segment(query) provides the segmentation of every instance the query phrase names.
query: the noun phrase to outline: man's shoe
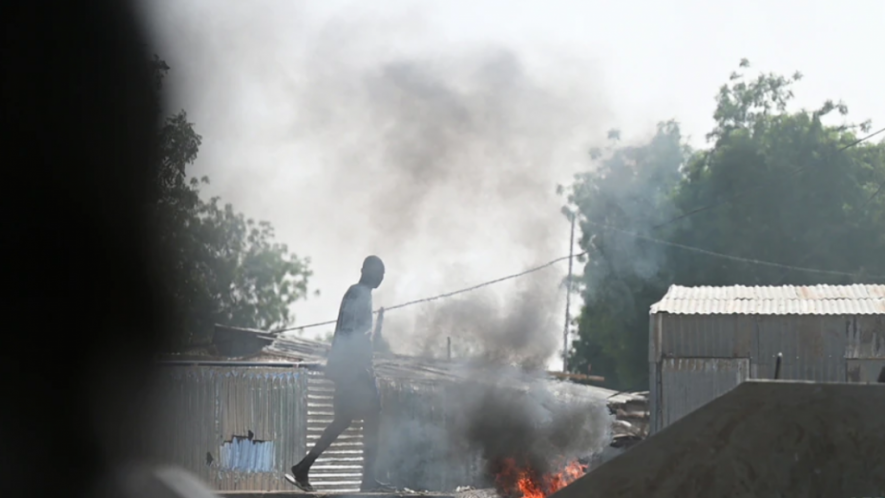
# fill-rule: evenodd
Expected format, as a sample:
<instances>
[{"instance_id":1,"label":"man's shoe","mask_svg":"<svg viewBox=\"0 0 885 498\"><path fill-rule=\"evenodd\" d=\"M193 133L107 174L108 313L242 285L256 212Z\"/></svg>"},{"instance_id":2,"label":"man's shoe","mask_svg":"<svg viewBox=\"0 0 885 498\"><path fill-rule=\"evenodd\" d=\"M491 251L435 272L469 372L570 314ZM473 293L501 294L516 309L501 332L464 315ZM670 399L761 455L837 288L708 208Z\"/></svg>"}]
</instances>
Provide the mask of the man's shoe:
<instances>
[{"instance_id":1,"label":"man's shoe","mask_svg":"<svg viewBox=\"0 0 885 498\"><path fill-rule=\"evenodd\" d=\"M315 490L309 482L308 475L308 468L304 468L299 464L297 464L291 468L291 474L285 474L286 480L304 492L311 493L315 492Z\"/></svg>"}]
</instances>

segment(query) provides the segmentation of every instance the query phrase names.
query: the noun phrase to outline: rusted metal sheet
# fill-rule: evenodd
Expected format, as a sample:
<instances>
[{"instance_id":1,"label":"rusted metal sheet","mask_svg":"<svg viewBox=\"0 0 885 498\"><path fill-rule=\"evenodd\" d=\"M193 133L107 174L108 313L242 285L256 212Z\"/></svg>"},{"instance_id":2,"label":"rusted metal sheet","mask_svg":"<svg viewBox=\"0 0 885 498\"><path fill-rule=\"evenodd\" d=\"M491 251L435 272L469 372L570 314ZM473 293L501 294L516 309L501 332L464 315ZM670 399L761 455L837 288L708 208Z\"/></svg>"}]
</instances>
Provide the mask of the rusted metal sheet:
<instances>
[{"instance_id":1,"label":"rusted metal sheet","mask_svg":"<svg viewBox=\"0 0 885 498\"><path fill-rule=\"evenodd\" d=\"M879 359L847 359L847 381L861 383L873 383L877 382L879 374L885 366L885 358Z\"/></svg>"},{"instance_id":2,"label":"rusted metal sheet","mask_svg":"<svg viewBox=\"0 0 885 498\"><path fill-rule=\"evenodd\" d=\"M845 356L849 358L885 358L885 316L857 316L852 319L850 324L846 324L846 330L847 342L845 352Z\"/></svg>"},{"instance_id":3,"label":"rusted metal sheet","mask_svg":"<svg viewBox=\"0 0 885 498\"><path fill-rule=\"evenodd\" d=\"M691 314L801 315L885 315L885 285L811 286L764 286L754 287L736 286L714 287L685 287L672 285L661 301L652 306L651 313Z\"/></svg>"},{"instance_id":4,"label":"rusted metal sheet","mask_svg":"<svg viewBox=\"0 0 885 498\"><path fill-rule=\"evenodd\" d=\"M151 446L154 455L162 462L180 466L195 474L216 490L280 490L289 489L282 473L305 453L307 375L305 371L290 367L168 366L162 369L159 381L162 394L160 412Z\"/></svg>"},{"instance_id":5,"label":"rusted metal sheet","mask_svg":"<svg viewBox=\"0 0 885 498\"><path fill-rule=\"evenodd\" d=\"M680 358L662 360L661 381L662 391L658 401L661 405L661 427L666 427L691 412L734 388L749 377L749 359L691 358L687 359Z\"/></svg>"}]
</instances>

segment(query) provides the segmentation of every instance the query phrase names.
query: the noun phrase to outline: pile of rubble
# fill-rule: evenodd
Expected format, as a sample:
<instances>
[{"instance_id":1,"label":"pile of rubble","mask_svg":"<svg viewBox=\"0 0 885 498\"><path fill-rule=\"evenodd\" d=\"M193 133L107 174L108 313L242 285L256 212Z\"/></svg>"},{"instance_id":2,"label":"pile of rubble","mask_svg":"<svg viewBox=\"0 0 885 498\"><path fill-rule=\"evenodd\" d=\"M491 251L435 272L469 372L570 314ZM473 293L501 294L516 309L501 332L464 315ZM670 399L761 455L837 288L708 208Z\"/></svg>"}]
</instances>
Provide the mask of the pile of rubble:
<instances>
[{"instance_id":1,"label":"pile of rubble","mask_svg":"<svg viewBox=\"0 0 885 498\"><path fill-rule=\"evenodd\" d=\"M463 487L459 487L455 492L455 498L500 498L498 492L493 488L478 489L465 486Z\"/></svg>"},{"instance_id":2,"label":"pile of rubble","mask_svg":"<svg viewBox=\"0 0 885 498\"><path fill-rule=\"evenodd\" d=\"M620 393L610 398L608 404L609 412L616 417L612 425L613 433L613 439L610 445L614 448L626 449L645 439L649 435L650 421L650 414L648 400L649 393L645 391L636 393Z\"/></svg>"}]
</instances>

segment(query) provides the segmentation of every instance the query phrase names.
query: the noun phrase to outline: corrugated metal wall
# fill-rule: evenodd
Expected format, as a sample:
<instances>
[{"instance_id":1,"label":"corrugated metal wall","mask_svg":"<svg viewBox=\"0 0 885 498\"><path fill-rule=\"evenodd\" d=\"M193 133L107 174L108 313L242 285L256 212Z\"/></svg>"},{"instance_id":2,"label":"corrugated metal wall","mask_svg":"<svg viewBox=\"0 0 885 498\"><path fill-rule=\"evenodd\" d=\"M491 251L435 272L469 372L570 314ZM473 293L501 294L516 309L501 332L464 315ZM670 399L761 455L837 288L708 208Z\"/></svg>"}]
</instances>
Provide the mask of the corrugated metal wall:
<instances>
[{"instance_id":1,"label":"corrugated metal wall","mask_svg":"<svg viewBox=\"0 0 885 498\"><path fill-rule=\"evenodd\" d=\"M217 490L280 490L289 488L283 477L284 472L305 453L305 432L307 409L307 376L305 371L289 367L195 366L170 366L162 368L160 382L162 405L156 431L152 436L151 449L158 460L183 466Z\"/></svg>"},{"instance_id":2,"label":"corrugated metal wall","mask_svg":"<svg viewBox=\"0 0 885 498\"><path fill-rule=\"evenodd\" d=\"M848 372L847 377L849 382L868 383L873 383L877 382L879 374L885 366L885 358L880 359L848 359Z\"/></svg>"},{"instance_id":3,"label":"corrugated metal wall","mask_svg":"<svg viewBox=\"0 0 885 498\"><path fill-rule=\"evenodd\" d=\"M447 400L451 395L451 385L447 382L432 381L380 379L379 384L384 412L381 437L383 442L379 459L379 476L397 486L418 490L439 491L452 491L459 486L478 484L484 474L480 453L459 446L450 438L448 405Z\"/></svg>"},{"instance_id":4,"label":"corrugated metal wall","mask_svg":"<svg viewBox=\"0 0 885 498\"><path fill-rule=\"evenodd\" d=\"M749 359L713 358L709 359L693 358L668 358L663 360L661 369L663 390L665 403L662 412L662 426L667 426L713 399L729 391L749 377Z\"/></svg>"},{"instance_id":5,"label":"corrugated metal wall","mask_svg":"<svg viewBox=\"0 0 885 498\"><path fill-rule=\"evenodd\" d=\"M159 461L177 464L194 473L216 490L293 490L283 476L308 450L331 420L331 399L333 384L325 380L319 372L290 367L176 365L164 367L161 372L162 418L150 444ZM425 490L452 491L458 486L476 484L484 475L480 454L454 446L447 434L446 400L450 389L446 382L432 381L379 379L383 408L378 477L402 487ZM358 421L312 466L311 481L320 492L344 492L358 490L362 469L362 422Z\"/></svg>"},{"instance_id":6,"label":"corrugated metal wall","mask_svg":"<svg viewBox=\"0 0 885 498\"><path fill-rule=\"evenodd\" d=\"M773 378L778 353L783 353L780 379L828 382L867 382L876 380L878 360L885 360L885 317L868 315L853 317L833 315L680 315L661 313L650 316L649 348L652 431L660 430L692 410L724 393L725 377L732 378L731 372L746 365L749 370L743 378Z\"/></svg>"},{"instance_id":7,"label":"corrugated metal wall","mask_svg":"<svg viewBox=\"0 0 885 498\"><path fill-rule=\"evenodd\" d=\"M359 490L362 477L363 459L363 428L362 421L357 420L347 429L311 467L310 477L311 483L319 492L355 492ZM310 371L309 376L307 424L307 450L313 447L327 426L332 422L334 415L333 401L334 383L326 379L320 371Z\"/></svg>"}]
</instances>

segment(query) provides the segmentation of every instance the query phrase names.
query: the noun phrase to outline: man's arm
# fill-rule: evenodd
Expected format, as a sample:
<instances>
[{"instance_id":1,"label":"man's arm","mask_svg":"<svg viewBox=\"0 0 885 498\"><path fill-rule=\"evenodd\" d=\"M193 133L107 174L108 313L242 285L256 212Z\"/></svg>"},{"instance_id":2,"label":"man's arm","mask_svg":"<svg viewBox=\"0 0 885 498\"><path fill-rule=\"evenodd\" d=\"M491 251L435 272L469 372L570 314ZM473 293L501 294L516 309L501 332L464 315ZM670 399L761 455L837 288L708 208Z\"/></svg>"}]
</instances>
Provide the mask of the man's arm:
<instances>
[{"instance_id":1,"label":"man's arm","mask_svg":"<svg viewBox=\"0 0 885 498\"><path fill-rule=\"evenodd\" d=\"M382 334L383 328L384 308L380 308L379 311L372 339L373 351L380 353L390 353L390 347Z\"/></svg>"},{"instance_id":2,"label":"man's arm","mask_svg":"<svg viewBox=\"0 0 885 498\"><path fill-rule=\"evenodd\" d=\"M375 325L373 333L372 331L372 336L373 340L382 340L382 335L381 337L382 332L384 313L384 309L382 306L379 310L377 319L375 321Z\"/></svg>"}]
</instances>

